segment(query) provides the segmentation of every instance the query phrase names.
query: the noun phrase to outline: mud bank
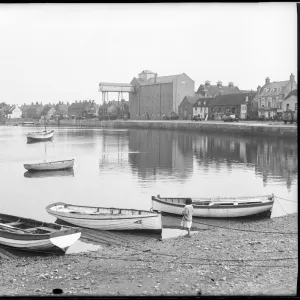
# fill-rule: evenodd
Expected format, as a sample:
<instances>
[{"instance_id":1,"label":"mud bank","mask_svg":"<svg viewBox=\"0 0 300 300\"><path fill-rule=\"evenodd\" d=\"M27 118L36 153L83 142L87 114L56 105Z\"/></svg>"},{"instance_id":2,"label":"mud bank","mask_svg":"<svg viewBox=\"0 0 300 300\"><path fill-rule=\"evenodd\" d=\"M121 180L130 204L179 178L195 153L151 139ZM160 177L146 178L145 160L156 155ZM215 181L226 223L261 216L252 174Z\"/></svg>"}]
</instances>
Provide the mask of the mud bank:
<instances>
[{"instance_id":1,"label":"mud bank","mask_svg":"<svg viewBox=\"0 0 300 300\"><path fill-rule=\"evenodd\" d=\"M238 223L234 221L226 223L228 228L207 226L193 234L191 238L181 237L164 240L152 239L145 241L139 241L123 246L110 245L93 252L53 257L36 257L12 259L0 259L0 295L49 295L53 293L53 289L60 289L66 295L173 295L296 295L296 288L298 269L298 214L294 214L272 219L248 220ZM195 219L195 227L199 219Z\"/></svg>"}]
</instances>

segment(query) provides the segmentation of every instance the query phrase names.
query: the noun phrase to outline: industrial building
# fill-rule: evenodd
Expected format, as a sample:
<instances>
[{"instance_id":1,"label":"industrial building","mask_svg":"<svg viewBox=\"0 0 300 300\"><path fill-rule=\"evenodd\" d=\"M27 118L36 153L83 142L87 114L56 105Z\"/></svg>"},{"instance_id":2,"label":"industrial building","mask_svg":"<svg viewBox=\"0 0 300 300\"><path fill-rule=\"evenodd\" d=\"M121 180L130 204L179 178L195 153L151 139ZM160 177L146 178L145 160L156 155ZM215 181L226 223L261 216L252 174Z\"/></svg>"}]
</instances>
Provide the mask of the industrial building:
<instances>
[{"instance_id":1,"label":"industrial building","mask_svg":"<svg viewBox=\"0 0 300 300\"><path fill-rule=\"evenodd\" d=\"M129 106L131 119L162 119L165 117L169 117L178 113L178 107L185 96L193 96L194 92L195 82L188 76L184 73L178 75L164 76L158 77L157 74L147 70L145 70L139 74L138 78L133 78L131 84L134 88L134 92L129 94Z\"/></svg>"}]
</instances>

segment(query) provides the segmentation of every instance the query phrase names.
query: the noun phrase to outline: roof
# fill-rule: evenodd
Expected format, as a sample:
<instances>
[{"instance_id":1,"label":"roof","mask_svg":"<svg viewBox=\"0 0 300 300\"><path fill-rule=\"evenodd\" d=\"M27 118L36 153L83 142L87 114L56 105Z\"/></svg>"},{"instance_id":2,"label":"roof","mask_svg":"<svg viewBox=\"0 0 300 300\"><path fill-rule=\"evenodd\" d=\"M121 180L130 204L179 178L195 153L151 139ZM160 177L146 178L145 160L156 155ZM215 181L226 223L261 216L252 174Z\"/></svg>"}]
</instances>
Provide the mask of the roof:
<instances>
[{"instance_id":1,"label":"roof","mask_svg":"<svg viewBox=\"0 0 300 300\"><path fill-rule=\"evenodd\" d=\"M230 87L228 86L224 86L218 87L220 86L214 85L206 86L201 84L198 89L197 92L197 94L205 95L205 91L207 91L207 95L212 96L216 96L216 94L223 93L223 95L227 94L240 93L240 91L238 87L234 86Z\"/></svg>"},{"instance_id":2,"label":"roof","mask_svg":"<svg viewBox=\"0 0 300 300\"><path fill-rule=\"evenodd\" d=\"M93 103L88 101L86 102L76 102L71 104L69 108L70 109L88 109L92 104Z\"/></svg>"},{"instance_id":3,"label":"roof","mask_svg":"<svg viewBox=\"0 0 300 300\"><path fill-rule=\"evenodd\" d=\"M44 115L45 115L54 107L50 106L45 106L47 107L43 107L45 108L43 109L41 114Z\"/></svg>"},{"instance_id":4,"label":"roof","mask_svg":"<svg viewBox=\"0 0 300 300\"><path fill-rule=\"evenodd\" d=\"M220 95L213 98L204 98L198 99L198 101L193 105L194 107L203 106L203 102L205 101L206 103L205 107L206 106L214 106L233 105L237 105L244 104L247 96L249 100L255 96L255 94L253 93L240 93L238 94L236 93L234 94Z\"/></svg>"},{"instance_id":5,"label":"roof","mask_svg":"<svg viewBox=\"0 0 300 300\"><path fill-rule=\"evenodd\" d=\"M289 80L285 81L272 82L268 84L266 84L262 87L260 92L258 95L259 97L264 96L275 96L281 94L285 94L288 92L291 81Z\"/></svg>"},{"instance_id":6,"label":"roof","mask_svg":"<svg viewBox=\"0 0 300 300\"><path fill-rule=\"evenodd\" d=\"M188 101L192 104L193 104L199 99L198 95L193 95L195 96L185 96L185 99L186 97Z\"/></svg>"},{"instance_id":7,"label":"roof","mask_svg":"<svg viewBox=\"0 0 300 300\"><path fill-rule=\"evenodd\" d=\"M296 89L292 91L284 98L286 99L292 96L296 96L297 98L297 89Z\"/></svg>"},{"instance_id":8,"label":"roof","mask_svg":"<svg viewBox=\"0 0 300 300\"><path fill-rule=\"evenodd\" d=\"M134 78L131 82L134 83L134 79L140 84L141 85L161 84L167 83L171 83L176 79L183 74L183 73L181 74L165 76L157 76L156 79L156 84L155 81L155 77L149 78L148 80L144 81L142 81L138 78L134 77Z\"/></svg>"}]
</instances>

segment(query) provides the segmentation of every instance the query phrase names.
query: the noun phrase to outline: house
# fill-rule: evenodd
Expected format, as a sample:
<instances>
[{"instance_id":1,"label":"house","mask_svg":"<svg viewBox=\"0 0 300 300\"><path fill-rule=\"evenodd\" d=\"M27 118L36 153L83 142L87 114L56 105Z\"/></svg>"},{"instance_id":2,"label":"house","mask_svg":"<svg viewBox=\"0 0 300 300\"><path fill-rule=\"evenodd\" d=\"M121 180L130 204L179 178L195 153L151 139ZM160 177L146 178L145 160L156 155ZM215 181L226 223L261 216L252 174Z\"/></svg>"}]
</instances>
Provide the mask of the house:
<instances>
[{"instance_id":1,"label":"house","mask_svg":"<svg viewBox=\"0 0 300 300\"><path fill-rule=\"evenodd\" d=\"M41 113L41 117L43 117L49 120L50 118L51 120L55 112L55 107L54 107L51 105L46 105L42 111Z\"/></svg>"},{"instance_id":2,"label":"house","mask_svg":"<svg viewBox=\"0 0 300 300\"><path fill-rule=\"evenodd\" d=\"M79 101L79 103L76 99L75 103L73 103L69 106L68 111L68 115L69 117L78 118L82 118L98 116L98 111L99 107L96 104L94 100L93 101L89 100L90 101L85 100L83 101Z\"/></svg>"},{"instance_id":3,"label":"house","mask_svg":"<svg viewBox=\"0 0 300 300\"><path fill-rule=\"evenodd\" d=\"M68 116L68 109L70 105L68 101L66 104L63 102L59 101L59 103L55 105L55 112L54 114L56 117L61 119L69 117Z\"/></svg>"},{"instance_id":4,"label":"house","mask_svg":"<svg viewBox=\"0 0 300 300\"><path fill-rule=\"evenodd\" d=\"M105 102L100 106L99 111L99 118L100 120L113 118L116 119L122 119L126 116L128 119L129 117L129 102L123 99L118 103L118 102L114 100L107 102L109 103Z\"/></svg>"},{"instance_id":5,"label":"house","mask_svg":"<svg viewBox=\"0 0 300 300\"><path fill-rule=\"evenodd\" d=\"M26 109L23 109L23 117L26 118L39 119L41 117L41 113L44 108L44 107L40 102L40 105L37 101L34 105L34 103L31 103L31 105L26 105Z\"/></svg>"},{"instance_id":6,"label":"house","mask_svg":"<svg viewBox=\"0 0 300 300\"><path fill-rule=\"evenodd\" d=\"M258 118L263 117L267 119L275 117L277 115L281 115L283 111L283 101L293 90L297 89L297 84L295 80L295 77L292 73L290 76L290 80L283 81L271 82L269 77L266 78L265 83L262 87L258 86L257 90L257 94L253 102L253 103L257 110L257 114Z\"/></svg>"},{"instance_id":7,"label":"house","mask_svg":"<svg viewBox=\"0 0 300 300\"><path fill-rule=\"evenodd\" d=\"M296 89L292 91L286 96L287 97L283 100L282 105L282 110L284 111L288 110L295 111L297 114L297 89Z\"/></svg>"},{"instance_id":8,"label":"house","mask_svg":"<svg viewBox=\"0 0 300 300\"><path fill-rule=\"evenodd\" d=\"M199 97L196 94L192 96L185 96L180 104L178 108L179 118L179 119L184 120L189 120L192 118L193 114L193 106Z\"/></svg>"},{"instance_id":9,"label":"house","mask_svg":"<svg viewBox=\"0 0 300 300\"><path fill-rule=\"evenodd\" d=\"M197 100L193 107L193 116L198 115L204 120L208 115L208 119L219 120L221 119L223 115L228 113L237 115L241 119L246 119L248 115L248 108L255 97L255 93L242 93L236 94L219 95L213 98L201 98Z\"/></svg>"},{"instance_id":10,"label":"house","mask_svg":"<svg viewBox=\"0 0 300 300\"><path fill-rule=\"evenodd\" d=\"M7 112L7 117L10 119L17 119L22 117L22 111L18 105L14 105L10 106L10 107Z\"/></svg>"},{"instance_id":11,"label":"house","mask_svg":"<svg viewBox=\"0 0 300 300\"><path fill-rule=\"evenodd\" d=\"M211 85L210 81L208 79L203 86L203 84L202 83L199 87L196 93L197 95L202 96L207 98L211 97L215 97L219 95L223 95L237 93L241 93L241 92L237 86L234 86L234 83L229 81L228 86L223 86L222 82L220 81L217 82L217 85Z\"/></svg>"},{"instance_id":12,"label":"house","mask_svg":"<svg viewBox=\"0 0 300 300\"><path fill-rule=\"evenodd\" d=\"M130 119L163 119L164 115L169 116L173 114L178 114L178 107L180 103L185 96L190 96L194 95L194 81L184 73L176 75L164 76L157 76L157 74L145 69L144 71L140 73L138 78L133 78L131 84L134 88L134 92L129 93L129 101Z\"/></svg>"}]
</instances>

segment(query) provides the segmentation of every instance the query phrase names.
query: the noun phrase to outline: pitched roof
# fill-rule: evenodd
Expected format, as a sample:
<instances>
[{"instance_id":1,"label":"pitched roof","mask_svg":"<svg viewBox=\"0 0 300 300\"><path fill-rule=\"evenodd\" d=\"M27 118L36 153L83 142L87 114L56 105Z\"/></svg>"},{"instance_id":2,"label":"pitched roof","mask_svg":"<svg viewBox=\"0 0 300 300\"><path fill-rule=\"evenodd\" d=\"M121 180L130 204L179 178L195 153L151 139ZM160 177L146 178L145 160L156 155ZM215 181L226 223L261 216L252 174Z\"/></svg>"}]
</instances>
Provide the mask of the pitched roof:
<instances>
[{"instance_id":1,"label":"pitched roof","mask_svg":"<svg viewBox=\"0 0 300 300\"><path fill-rule=\"evenodd\" d=\"M197 94L205 95L205 91L207 91L207 95L212 96L216 95L217 94L222 93L223 95L227 94L240 93L240 91L238 87L234 86L231 87L227 86L222 86L220 87L216 85L211 85L207 86L203 85L200 85L197 91Z\"/></svg>"},{"instance_id":2,"label":"pitched roof","mask_svg":"<svg viewBox=\"0 0 300 300\"><path fill-rule=\"evenodd\" d=\"M46 115L52 108L52 106L45 106L47 107L43 107L45 108L43 109L41 114L44 115Z\"/></svg>"},{"instance_id":3,"label":"pitched roof","mask_svg":"<svg viewBox=\"0 0 300 300\"><path fill-rule=\"evenodd\" d=\"M79 102L75 103L77 102L71 104L69 108L70 109L88 109L92 103L93 102L88 102L88 101L86 102Z\"/></svg>"},{"instance_id":4,"label":"pitched roof","mask_svg":"<svg viewBox=\"0 0 300 300\"><path fill-rule=\"evenodd\" d=\"M185 98L187 98L190 103L193 104L199 99L198 95L193 95L195 96L185 96Z\"/></svg>"},{"instance_id":5,"label":"pitched roof","mask_svg":"<svg viewBox=\"0 0 300 300\"><path fill-rule=\"evenodd\" d=\"M206 102L205 106L211 107L212 106L234 105L238 105L246 103L245 102L247 96L250 101L252 97L253 98L255 94L253 93L242 93L236 94L238 93L234 94L220 95L213 98L204 98L198 99L198 101L193 105L196 107L200 106L204 106L204 102Z\"/></svg>"},{"instance_id":6,"label":"pitched roof","mask_svg":"<svg viewBox=\"0 0 300 300\"><path fill-rule=\"evenodd\" d=\"M286 99L292 96L296 96L297 98L297 89L296 89L292 91L284 98Z\"/></svg>"}]
</instances>

